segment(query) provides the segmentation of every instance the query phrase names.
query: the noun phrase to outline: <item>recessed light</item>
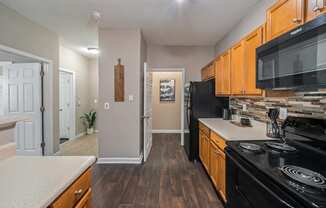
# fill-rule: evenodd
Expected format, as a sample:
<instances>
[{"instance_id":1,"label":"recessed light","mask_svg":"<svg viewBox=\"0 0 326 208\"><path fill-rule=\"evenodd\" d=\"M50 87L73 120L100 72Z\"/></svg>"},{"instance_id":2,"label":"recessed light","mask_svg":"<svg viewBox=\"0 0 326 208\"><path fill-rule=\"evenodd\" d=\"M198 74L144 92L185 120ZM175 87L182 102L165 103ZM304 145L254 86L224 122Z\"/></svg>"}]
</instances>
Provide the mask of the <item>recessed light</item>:
<instances>
[{"instance_id":1,"label":"recessed light","mask_svg":"<svg viewBox=\"0 0 326 208\"><path fill-rule=\"evenodd\" d=\"M99 49L94 47L89 47L88 49L87 47L87 51L91 54L92 54L96 55L99 54Z\"/></svg>"},{"instance_id":2,"label":"recessed light","mask_svg":"<svg viewBox=\"0 0 326 208\"><path fill-rule=\"evenodd\" d=\"M184 2L184 0L176 0L178 4L179 3L180 4Z\"/></svg>"}]
</instances>

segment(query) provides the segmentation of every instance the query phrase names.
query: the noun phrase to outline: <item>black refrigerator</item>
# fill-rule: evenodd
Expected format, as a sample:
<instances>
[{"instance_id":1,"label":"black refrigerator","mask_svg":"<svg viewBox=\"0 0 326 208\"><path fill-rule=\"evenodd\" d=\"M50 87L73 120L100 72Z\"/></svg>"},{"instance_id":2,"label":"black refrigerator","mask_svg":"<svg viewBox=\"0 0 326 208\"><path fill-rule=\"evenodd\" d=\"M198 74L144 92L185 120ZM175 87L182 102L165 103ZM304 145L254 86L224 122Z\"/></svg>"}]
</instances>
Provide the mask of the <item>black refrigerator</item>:
<instances>
[{"instance_id":1,"label":"black refrigerator","mask_svg":"<svg viewBox=\"0 0 326 208\"><path fill-rule=\"evenodd\" d=\"M184 139L184 148L189 160L192 161L199 161L199 137L198 118L221 118L223 114L223 108L229 108L229 97L215 97L215 80L207 80L209 81L195 82L190 82L189 89L189 96L185 103L186 115L187 122L189 133L186 133Z\"/></svg>"}]
</instances>

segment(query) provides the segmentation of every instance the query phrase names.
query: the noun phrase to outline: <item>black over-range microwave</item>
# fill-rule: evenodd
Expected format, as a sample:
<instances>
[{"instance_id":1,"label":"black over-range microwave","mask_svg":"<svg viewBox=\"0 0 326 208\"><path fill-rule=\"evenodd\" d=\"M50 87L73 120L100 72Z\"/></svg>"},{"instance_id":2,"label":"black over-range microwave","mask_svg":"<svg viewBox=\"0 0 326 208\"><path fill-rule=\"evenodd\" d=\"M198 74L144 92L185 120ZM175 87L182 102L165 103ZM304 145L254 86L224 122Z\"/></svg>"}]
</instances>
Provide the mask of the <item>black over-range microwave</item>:
<instances>
[{"instance_id":1,"label":"black over-range microwave","mask_svg":"<svg viewBox=\"0 0 326 208\"><path fill-rule=\"evenodd\" d=\"M288 32L256 49L256 84L257 88L268 89L297 89L302 90L311 89L326 88L326 13L313 20Z\"/></svg>"}]
</instances>

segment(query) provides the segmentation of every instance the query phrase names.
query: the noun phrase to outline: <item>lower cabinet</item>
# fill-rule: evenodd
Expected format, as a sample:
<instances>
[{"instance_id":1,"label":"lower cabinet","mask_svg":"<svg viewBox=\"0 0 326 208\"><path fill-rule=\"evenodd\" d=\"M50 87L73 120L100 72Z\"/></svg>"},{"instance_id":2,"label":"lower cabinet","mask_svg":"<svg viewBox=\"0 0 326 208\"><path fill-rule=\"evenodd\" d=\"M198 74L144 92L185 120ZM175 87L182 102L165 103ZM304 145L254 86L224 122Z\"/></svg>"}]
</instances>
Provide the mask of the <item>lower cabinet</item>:
<instances>
[{"instance_id":1,"label":"lower cabinet","mask_svg":"<svg viewBox=\"0 0 326 208\"><path fill-rule=\"evenodd\" d=\"M210 130L207 136L207 131L200 130L199 137L199 155L202 163L207 172L208 173L215 188L225 203L226 201L226 194L225 173L226 173L225 166L226 168L225 160L225 156L224 149L226 144L224 140L215 133ZM203 128L203 124L200 124L200 129Z\"/></svg>"},{"instance_id":2,"label":"lower cabinet","mask_svg":"<svg viewBox=\"0 0 326 208\"><path fill-rule=\"evenodd\" d=\"M89 169L86 171L66 190L48 207L50 208L91 208L91 169Z\"/></svg>"}]
</instances>

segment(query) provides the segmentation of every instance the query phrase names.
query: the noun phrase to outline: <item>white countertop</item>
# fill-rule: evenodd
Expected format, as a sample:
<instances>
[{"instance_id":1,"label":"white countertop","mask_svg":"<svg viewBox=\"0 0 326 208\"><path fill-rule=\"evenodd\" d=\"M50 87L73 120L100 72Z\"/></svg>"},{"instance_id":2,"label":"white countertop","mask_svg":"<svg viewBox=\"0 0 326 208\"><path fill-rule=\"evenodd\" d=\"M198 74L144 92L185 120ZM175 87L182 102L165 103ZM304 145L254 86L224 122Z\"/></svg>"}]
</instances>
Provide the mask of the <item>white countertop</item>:
<instances>
[{"instance_id":1,"label":"white countertop","mask_svg":"<svg viewBox=\"0 0 326 208\"><path fill-rule=\"evenodd\" d=\"M28 117L20 116L1 116L0 119L0 130L4 128L4 129L9 128L10 128L14 127L16 123L20 121L25 121L30 119Z\"/></svg>"},{"instance_id":2,"label":"white countertop","mask_svg":"<svg viewBox=\"0 0 326 208\"><path fill-rule=\"evenodd\" d=\"M252 126L253 127L239 127L229 122L231 121L220 119L222 118L202 118L198 120L227 141L235 141L256 140L276 140L266 136L266 127L265 123L260 122L252 120L251 122Z\"/></svg>"},{"instance_id":3,"label":"white countertop","mask_svg":"<svg viewBox=\"0 0 326 208\"><path fill-rule=\"evenodd\" d=\"M86 156L82 157L76 156L50 156L46 157L32 156L15 156L0 162L0 208L46 208L63 192L86 170L97 160L92 156Z\"/></svg>"}]
</instances>

